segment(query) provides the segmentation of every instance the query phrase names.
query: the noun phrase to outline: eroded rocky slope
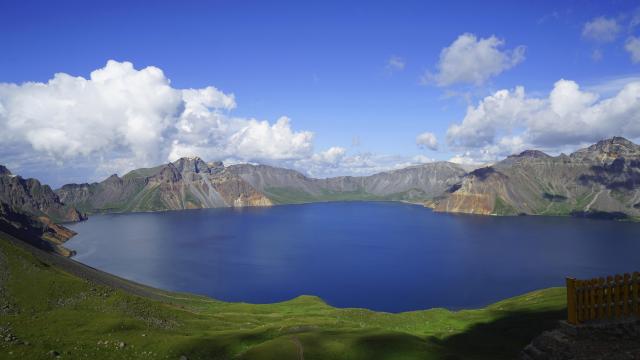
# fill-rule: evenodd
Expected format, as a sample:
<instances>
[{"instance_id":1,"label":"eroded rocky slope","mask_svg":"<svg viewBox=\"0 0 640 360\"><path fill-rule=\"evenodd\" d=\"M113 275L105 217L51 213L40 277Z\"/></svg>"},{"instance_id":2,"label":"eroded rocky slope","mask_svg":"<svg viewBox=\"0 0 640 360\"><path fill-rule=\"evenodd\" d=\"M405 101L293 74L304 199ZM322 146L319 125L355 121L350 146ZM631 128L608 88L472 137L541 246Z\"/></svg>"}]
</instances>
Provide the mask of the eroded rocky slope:
<instances>
[{"instance_id":1,"label":"eroded rocky slope","mask_svg":"<svg viewBox=\"0 0 640 360\"><path fill-rule=\"evenodd\" d=\"M41 184L38 180L30 178L25 179L18 175L14 175L5 167L0 164L0 202L4 203L12 207L34 216L46 216L57 222L70 222L84 220L84 215L71 206L66 206L48 185Z\"/></svg>"},{"instance_id":2,"label":"eroded rocky slope","mask_svg":"<svg viewBox=\"0 0 640 360\"><path fill-rule=\"evenodd\" d=\"M18 237L42 249L68 256L73 253L61 245L76 233L55 222L64 222L79 221L85 219L85 215L78 211L73 207L62 203L57 195L47 185L43 185L36 179L24 179L20 176L14 175L5 167L0 165L0 230Z\"/></svg>"},{"instance_id":3,"label":"eroded rocky slope","mask_svg":"<svg viewBox=\"0 0 640 360\"><path fill-rule=\"evenodd\" d=\"M392 171L378 173L370 176L357 177L349 176L320 179L309 178L296 171L262 165L252 165L246 164L229 166L229 170L242 178L276 202L281 203L289 203L334 200L397 200L416 201L429 200L441 194L451 186L459 181L466 172L463 168L455 164L447 162L435 162Z\"/></svg>"},{"instance_id":4,"label":"eroded rocky slope","mask_svg":"<svg viewBox=\"0 0 640 360\"><path fill-rule=\"evenodd\" d=\"M71 184L65 185L56 191L64 203L71 204L89 213L108 212L152 211L239 206L270 206L272 202L248 183L227 170L222 163L207 163L197 158L183 158L171 163L153 168L135 170L121 177L114 175L99 183Z\"/></svg>"},{"instance_id":5,"label":"eroded rocky slope","mask_svg":"<svg viewBox=\"0 0 640 360\"><path fill-rule=\"evenodd\" d=\"M436 211L502 215L533 214L591 216L615 218L640 217L640 147L628 140L620 137L614 137L577 151L568 156L563 154L553 157L538 151L526 151L518 155L513 155L495 165L474 170L464 177L462 181L450 188L434 205Z\"/></svg>"}]
</instances>

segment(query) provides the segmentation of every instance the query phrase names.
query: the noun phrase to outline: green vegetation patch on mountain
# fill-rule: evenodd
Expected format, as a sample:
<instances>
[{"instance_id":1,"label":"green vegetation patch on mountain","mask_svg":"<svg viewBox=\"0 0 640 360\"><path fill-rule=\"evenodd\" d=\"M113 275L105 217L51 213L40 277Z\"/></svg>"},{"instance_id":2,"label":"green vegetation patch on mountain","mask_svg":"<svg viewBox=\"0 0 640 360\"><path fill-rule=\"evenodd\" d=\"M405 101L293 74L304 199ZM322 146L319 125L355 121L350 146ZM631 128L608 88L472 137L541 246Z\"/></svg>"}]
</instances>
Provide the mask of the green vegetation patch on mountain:
<instances>
[{"instance_id":1,"label":"green vegetation patch on mountain","mask_svg":"<svg viewBox=\"0 0 640 360\"><path fill-rule=\"evenodd\" d=\"M494 202L495 200L494 207L494 213L497 215L516 215L517 213L515 208L509 204L504 201L500 196L496 196Z\"/></svg>"},{"instance_id":2,"label":"green vegetation patch on mountain","mask_svg":"<svg viewBox=\"0 0 640 360\"><path fill-rule=\"evenodd\" d=\"M183 355L190 359L405 359L512 359L534 337L543 330L553 328L556 321L564 316L565 289L556 288L534 292L500 302L482 309L454 311L435 309L394 314L358 309L340 309L331 307L315 296L302 296L286 302L261 305L223 302L200 296L162 291L126 281L84 266L73 261L35 249L4 233L0 233L0 356L9 359L46 359L59 355L65 359L178 359Z\"/></svg>"}]
</instances>

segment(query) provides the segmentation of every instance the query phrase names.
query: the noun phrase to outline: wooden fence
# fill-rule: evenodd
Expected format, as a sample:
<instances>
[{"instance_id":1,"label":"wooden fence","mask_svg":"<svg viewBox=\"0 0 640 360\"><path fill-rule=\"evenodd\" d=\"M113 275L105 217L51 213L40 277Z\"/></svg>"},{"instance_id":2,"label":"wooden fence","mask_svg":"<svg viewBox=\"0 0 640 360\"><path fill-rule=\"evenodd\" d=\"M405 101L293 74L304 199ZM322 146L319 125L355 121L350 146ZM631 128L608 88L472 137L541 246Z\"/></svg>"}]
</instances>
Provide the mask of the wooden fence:
<instances>
[{"instance_id":1,"label":"wooden fence","mask_svg":"<svg viewBox=\"0 0 640 360\"><path fill-rule=\"evenodd\" d=\"M568 322L575 325L595 321L610 321L621 320L640 316L640 273L634 271L633 275L628 274L611 276L604 278L597 278L589 280L578 280L566 277Z\"/></svg>"}]
</instances>

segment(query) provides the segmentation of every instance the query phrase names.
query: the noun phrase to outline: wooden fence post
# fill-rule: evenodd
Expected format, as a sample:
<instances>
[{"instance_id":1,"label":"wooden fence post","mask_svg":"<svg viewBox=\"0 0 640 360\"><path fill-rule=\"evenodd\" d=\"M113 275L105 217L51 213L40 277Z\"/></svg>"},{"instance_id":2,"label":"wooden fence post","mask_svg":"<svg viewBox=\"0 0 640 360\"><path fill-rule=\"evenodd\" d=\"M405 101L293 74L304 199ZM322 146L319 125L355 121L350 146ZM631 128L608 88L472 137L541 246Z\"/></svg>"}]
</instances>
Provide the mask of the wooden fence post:
<instances>
[{"instance_id":1,"label":"wooden fence post","mask_svg":"<svg viewBox=\"0 0 640 360\"><path fill-rule=\"evenodd\" d=\"M615 282L614 304L615 308L615 318L618 319L621 317L621 302L622 278L623 277L618 274L614 276Z\"/></svg>"},{"instance_id":2,"label":"wooden fence post","mask_svg":"<svg viewBox=\"0 0 640 360\"><path fill-rule=\"evenodd\" d=\"M631 303L631 313L636 316L640 315L640 309L638 306L638 301L639 301L638 297L640 296L640 292L638 291L638 287L640 284L638 284L640 274L636 272L634 272L632 277L631 278L631 294L632 298Z\"/></svg>"},{"instance_id":3,"label":"wooden fence post","mask_svg":"<svg viewBox=\"0 0 640 360\"><path fill-rule=\"evenodd\" d=\"M586 298L586 293L583 280L575 280L574 284L576 297L576 302L577 322L579 323L585 321Z\"/></svg>"},{"instance_id":4,"label":"wooden fence post","mask_svg":"<svg viewBox=\"0 0 640 360\"><path fill-rule=\"evenodd\" d=\"M612 304L613 300L614 300L612 295L613 287L613 282L612 284L613 279L612 276L607 276L607 282L606 287L607 291L606 304L606 315L607 319L609 319L613 318L613 311Z\"/></svg>"},{"instance_id":5,"label":"wooden fence post","mask_svg":"<svg viewBox=\"0 0 640 360\"><path fill-rule=\"evenodd\" d=\"M590 298L591 296L590 303L591 306L589 320L593 320L597 318L597 308L598 304L597 300L597 279L593 279L589 281L590 290Z\"/></svg>"},{"instance_id":6,"label":"wooden fence post","mask_svg":"<svg viewBox=\"0 0 640 360\"><path fill-rule=\"evenodd\" d=\"M573 278L566 278L567 298L567 306L568 316L567 318L569 323L574 325L578 325L578 320L576 304L576 291L575 284L576 280Z\"/></svg>"},{"instance_id":7,"label":"wooden fence post","mask_svg":"<svg viewBox=\"0 0 640 360\"><path fill-rule=\"evenodd\" d=\"M604 278L600 278L597 280L597 284L598 304L599 304L598 311L598 319L602 319L605 318L606 314L604 291L604 286L605 282Z\"/></svg>"},{"instance_id":8,"label":"wooden fence post","mask_svg":"<svg viewBox=\"0 0 640 360\"><path fill-rule=\"evenodd\" d=\"M630 276L627 272L623 276L623 316L627 317L630 313L629 308L629 302L630 298L629 297L630 293L629 289L630 285Z\"/></svg>"}]
</instances>

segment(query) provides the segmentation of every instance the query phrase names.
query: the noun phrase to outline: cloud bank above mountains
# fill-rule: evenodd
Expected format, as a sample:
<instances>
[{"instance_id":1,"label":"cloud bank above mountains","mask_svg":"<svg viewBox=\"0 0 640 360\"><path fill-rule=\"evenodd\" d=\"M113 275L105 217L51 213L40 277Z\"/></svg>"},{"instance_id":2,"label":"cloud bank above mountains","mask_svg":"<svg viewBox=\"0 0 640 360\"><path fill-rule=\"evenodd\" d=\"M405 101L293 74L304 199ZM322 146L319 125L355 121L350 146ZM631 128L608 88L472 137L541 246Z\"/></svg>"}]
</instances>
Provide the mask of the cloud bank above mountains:
<instances>
[{"instance_id":1,"label":"cloud bank above mountains","mask_svg":"<svg viewBox=\"0 0 640 360\"><path fill-rule=\"evenodd\" d=\"M599 94L583 90L575 81L561 79L555 83L547 97L528 96L521 85L511 90L505 89L497 91L481 100L474 106L469 106L463 119L447 128L447 141L450 148L461 153L452 160L463 163L486 162L528 149L543 149L551 152L570 151L582 145L589 144L611 136L620 135L633 139L640 137L640 80L630 80L613 96L601 99Z\"/></svg>"},{"instance_id":2,"label":"cloud bank above mountains","mask_svg":"<svg viewBox=\"0 0 640 360\"><path fill-rule=\"evenodd\" d=\"M557 81L547 96L526 94L524 86L493 91L477 101L476 105L469 105L463 118L450 124L446 132L446 144L449 150L455 154L449 161L468 164L493 162L511 154L528 149L541 149L552 153L569 152L607 137L619 135L634 139L640 138L640 81L635 75L603 82L591 88L604 91L584 91L576 81L561 79ZM472 84L479 90L491 79L521 63L525 58L525 46L505 50L505 40L492 35L484 38L471 33L463 33L441 50L436 73L426 73L422 78L422 82L448 88L457 85ZM618 39L623 27L615 18L599 16L585 23L582 30L582 38L598 44L611 43ZM434 150L438 149L437 137L430 131L417 135L416 142L422 148ZM634 63L640 62L640 40L631 35L626 41L625 48ZM640 21L640 12L628 22L632 30ZM596 51L601 57L602 53L597 47Z\"/></svg>"},{"instance_id":3,"label":"cloud bank above mountains","mask_svg":"<svg viewBox=\"0 0 640 360\"><path fill-rule=\"evenodd\" d=\"M136 168L152 166L186 156L199 156L209 161L220 160L230 163L250 162L293 168L315 177L347 175L364 175L434 161L425 155L393 155L364 152L353 154L343 146L334 146L319 150L314 148L314 132L295 128L285 115L273 121L233 116L233 111L237 106L235 96L211 86L198 89L176 89L161 69L152 66L137 70L131 63L110 60L103 68L94 71L86 78L57 72L47 83L27 82L22 84L0 83L0 157L1 161L20 173L21 168L42 168L42 174L51 173L53 163L64 173L53 185L71 181L99 180L113 173L121 174ZM621 135L633 139L640 139L640 79L633 77L585 89L572 80L558 80L546 96L527 94L523 86L495 91L467 108L465 116L450 124L442 143L433 132L419 133L415 139L415 146L425 151L439 152L437 156L454 162L472 164L491 162L526 149L541 149L552 153L567 152L610 136Z\"/></svg>"},{"instance_id":4,"label":"cloud bank above mountains","mask_svg":"<svg viewBox=\"0 0 640 360\"><path fill-rule=\"evenodd\" d=\"M98 168L96 173L87 177L96 179L114 172L122 173L138 167L153 166L185 156L199 156L208 160L222 160L228 162L255 162L303 169L312 176L325 176L348 173L355 174L384 170L426 160L422 158L392 157L370 154L348 155L346 149L336 146L317 153L314 149L314 133L307 131L294 129L289 118L281 117L274 122L232 116L232 110L237 107L234 94L227 94L211 86L199 89L175 89L161 69L152 66L137 70L132 63L109 60L105 67L93 71L88 78L77 77L64 73L56 73L47 83L31 82L20 84L0 83L0 127L5 130L0 135L3 162L21 164L28 162L37 166L55 162L66 167Z\"/></svg>"}]
</instances>

